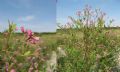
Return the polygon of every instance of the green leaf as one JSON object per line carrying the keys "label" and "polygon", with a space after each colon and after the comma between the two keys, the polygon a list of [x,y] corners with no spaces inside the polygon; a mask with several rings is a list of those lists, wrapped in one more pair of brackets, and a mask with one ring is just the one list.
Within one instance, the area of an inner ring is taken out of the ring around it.
{"label": "green leaf", "polygon": [[26,51],[28,52],[25,52],[23,56],[27,56],[31,55],[31,51]]}
{"label": "green leaf", "polygon": [[12,24],[12,30],[15,30],[16,28],[16,24]]}

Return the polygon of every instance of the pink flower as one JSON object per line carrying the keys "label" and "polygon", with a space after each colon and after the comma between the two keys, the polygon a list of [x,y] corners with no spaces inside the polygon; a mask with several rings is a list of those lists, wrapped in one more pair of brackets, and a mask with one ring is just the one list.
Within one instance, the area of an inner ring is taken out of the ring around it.
{"label": "pink flower", "polygon": [[33,72],[33,69],[35,69],[31,66],[28,71],[29,72]]}
{"label": "pink flower", "polygon": [[33,34],[34,33],[30,30],[28,30],[26,31],[28,36],[32,36]]}
{"label": "pink flower", "polygon": [[18,27],[16,27],[15,30],[16,32],[18,29]]}
{"label": "pink flower", "polygon": [[76,16],[80,16],[81,14],[81,12],[79,10],[76,14],[78,15]]}
{"label": "pink flower", "polygon": [[31,43],[34,44],[38,43],[39,41],[39,37],[34,37],[31,39]]}
{"label": "pink flower", "polygon": [[24,34],[25,32],[25,30],[23,26],[22,25],[21,30]]}
{"label": "pink flower", "polygon": [[8,65],[10,64],[6,63],[6,68],[5,66],[6,72],[8,72]]}
{"label": "pink flower", "polygon": [[26,38],[27,38],[26,41],[32,44],[35,44],[39,42],[40,38],[35,36],[33,32],[29,29],[30,30],[25,30],[24,27],[21,27],[21,31],[25,34]]}
{"label": "pink flower", "polygon": [[33,44],[35,44],[39,42],[40,38],[38,37],[30,37],[27,41]]}
{"label": "pink flower", "polygon": [[41,39],[38,37],[34,37],[35,40],[38,41]]}
{"label": "pink flower", "polygon": [[15,69],[11,69],[10,72],[16,72],[16,70]]}

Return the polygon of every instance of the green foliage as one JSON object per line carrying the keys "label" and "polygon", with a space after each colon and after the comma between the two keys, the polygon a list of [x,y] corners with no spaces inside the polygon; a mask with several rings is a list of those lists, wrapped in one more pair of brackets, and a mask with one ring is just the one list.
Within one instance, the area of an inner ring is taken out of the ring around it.
{"label": "green foliage", "polygon": [[[113,67],[114,68],[117,66],[116,57],[115,57],[118,52],[117,50],[118,50],[120,46],[119,46],[120,44],[116,43],[119,41],[119,38],[114,36],[109,36],[115,33],[114,32],[112,29],[106,31],[105,23],[106,25],[105,18],[105,13],[104,13],[99,10],[90,10],[92,9],[88,6],[84,9],[82,10],[84,11],[80,13],[82,14],[79,14],[77,19],[72,18],[74,17],[68,17],[71,19],[72,23],[73,24],[68,24],[64,27],[59,27],[62,28],[62,33],[65,33],[67,35],[67,39],[63,39],[64,45],[67,49],[68,57],[60,59],[58,67],[60,72],[95,72],[104,72],[113,71]],[[112,23],[110,20],[110,24]],[[118,70],[117,67],[116,70]],[[96,12],[93,12],[94,11]]]}
{"label": "green foliage", "polygon": [[[36,66],[33,69],[33,71],[38,70],[42,70],[40,71],[44,70],[40,68],[44,67],[40,64],[45,64],[46,59],[43,59],[47,56],[45,54],[44,56],[43,50],[40,46],[40,42],[39,42],[36,44],[32,44],[26,41],[28,39],[26,35],[27,34],[19,34],[18,37],[15,33],[16,29],[16,24],[9,22],[9,26],[8,30],[6,30],[3,34],[2,32],[1,38],[2,38],[4,39],[0,39],[0,42],[4,45],[0,45],[1,46],[0,51],[0,69],[1,69],[5,72],[10,72],[11,69],[14,69],[19,72],[27,72],[30,68],[31,67]],[[45,48],[44,50],[46,50]],[[37,64],[39,65],[36,65]],[[7,70],[9,71],[6,71]]]}
{"label": "green foliage", "polygon": [[[47,66],[46,62],[50,59],[52,51],[53,52],[54,51],[58,52],[56,47],[61,47],[65,49],[66,55],[65,57],[61,57],[57,56],[57,72],[119,72],[119,60],[120,42],[119,34],[114,33],[120,30],[116,30],[109,27],[108,29],[106,26],[105,13],[99,10],[93,10],[88,6],[81,12],[82,13],[77,15],[78,17],[77,19],[69,16],[70,20],[71,18],[72,23],[68,23],[67,25],[63,26],[59,25],[60,29],[57,33],[50,34],[48,33],[43,33],[41,34],[35,33],[35,35],[40,35],[43,40],[43,42],[41,39],[41,42],[37,44],[31,44],[27,42],[27,38],[26,34],[20,34],[22,33],[17,34],[15,32],[16,28],[16,24],[9,22],[9,28],[4,33],[0,33],[0,71],[6,72],[5,71],[7,66],[8,72],[12,69],[14,69],[19,72],[28,72],[28,71],[31,67],[35,70],[32,71],[38,70],[41,72],[46,72],[46,68]],[[113,20],[111,20],[110,23],[111,25]],[[25,30],[23,33],[26,33]]]}

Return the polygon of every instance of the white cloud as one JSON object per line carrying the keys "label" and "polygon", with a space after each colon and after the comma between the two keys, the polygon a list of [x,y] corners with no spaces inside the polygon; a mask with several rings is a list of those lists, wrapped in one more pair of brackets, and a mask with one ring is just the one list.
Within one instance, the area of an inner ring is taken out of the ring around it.
{"label": "white cloud", "polygon": [[25,22],[33,20],[35,17],[36,16],[27,16],[23,17],[19,17],[18,20],[20,22]]}

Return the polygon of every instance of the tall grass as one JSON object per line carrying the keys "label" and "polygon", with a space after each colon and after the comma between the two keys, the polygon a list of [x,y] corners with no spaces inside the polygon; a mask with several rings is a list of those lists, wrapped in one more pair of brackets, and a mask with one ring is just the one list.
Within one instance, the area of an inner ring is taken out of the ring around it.
{"label": "tall grass", "polygon": [[[114,30],[110,29],[111,30],[106,30],[106,23],[107,23],[105,18],[106,14],[99,9],[91,10],[93,9],[89,6],[87,6],[80,12],[79,10],[77,13],[78,18],[68,17],[70,18],[72,22],[70,23],[68,23],[64,26],[59,26],[62,30],[61,32],[66,35],[65,38],[67,39],[63,39],[64,44],[66,51],[67,49],[68,57],[60,59],[59,61],[59,65],[58,66],[59,70],[58,71],[62,72],[66,71],[64,72],[108,72],[115,71],[115,72],[118,70],[116,58],[116,54],[119,53],[119,45],[120,47],[119,40],[120,38],[115,35],[118,35],[114,33]],[[112,24],[113,20],[110,20],[109,25]]]}
{"label": "tall grass", "polygon": [[69,22],[64,26],[57,25],[60,27],[60,28],[58,32],[51,34],[47,33],[43,34],[35,33],[30,30],[31,29],[27,30],[23,27],[20,28],[20,29],[22,33],[17,34],[14,32],[18,29],[16,29],[16,24],[9,22],[9,29],[4,32],[0,34],[0,72],[119,72],[120,60],[119,50],[120,48],[120,36],[117,34],[119,30],[115,31],[117,30],[110,28],[111,23],[112,25],[113,20],[110,20],[108,23],[106,19],[105,20],[106,14],[99,9],[92,10],[91,6],[87,6],[82,10],[84,11],[78,11],[77,14],[77,18],[74,18],[70,16],[68,17],[72,20]]}

